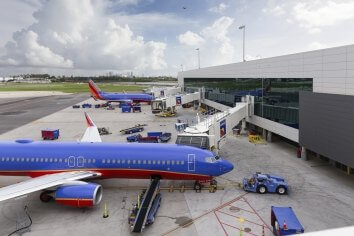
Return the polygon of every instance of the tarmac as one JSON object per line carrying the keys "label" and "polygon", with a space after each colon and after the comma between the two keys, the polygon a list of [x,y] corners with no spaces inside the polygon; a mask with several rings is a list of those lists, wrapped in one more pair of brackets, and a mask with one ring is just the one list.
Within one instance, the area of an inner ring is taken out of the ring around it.
{"label": "tarmac", "polygon": [[[182,193],[176,189],[174,192],[162,191],[162,202],[154,223],[143,231],[142,235],[238,235],[241,228],[244,235],[267,235],[272,235],[270,223],[270,206],[292,206],[306,232],[354,225],[354,184],[353,177],[315,158],[305,161],[297,158],[295,147],[276,139],[271,143],[257,145],[250,143],[246,137],[229,134],[219,153],[222,157],[233,162],[236,167],[233,171],[217,179],[219,185],[225,188],[211,194],[208,190],[198,193],[190,189]],[[39,193],[33,193],[21,198],[0,202],[0,235],[7,235],[16,229],[16,224],[27,221],[22,209],[27,205],[33,222],[30,231],[23,235],[131,235],[128,220],[130,210],[135,203],[142,187],[148,187],[149,180],[110,179],[98,181],[103,187],[103,199],[100,205],[89,209],[79,209],[59,205],[54,202],[42,203],[39,199]],[[161,131],[173,133],[170,143],[174,143],[177,135],[174,126],[178,118],[195,116],[197,111],[191,109],[178,109],[178,117],[164,118],[153,116],[149,105],[142,105],[142,113],[122,113],[120,109],[110,111],[102,108],[76,109],[69,107],[51,114],[43,115],[25,125],[13,124],[19,127],[0,135],[0,140],[14,140],[20,138],[30,138],[36,140],[41,140],[40,130],[44,128],[60,128],[60,139],[53,142],[80,140],[86,128],[83,112],[87,111],[98,127],[108,127],[113,134],[102,136],[103,142],[126,142],[127,135],[121,135],[118,130],[140,124],[147,124],[142,134],[151,131]],[[288,195],[247,193],[238,187],[237,183],[242,181],[243,177],[248,177],[257,171],[284,176],[291,188]],[[0,177],[0,186],[5,186],[26,179],[26,177]],[[191,186],[194,182],[184,181],[162,181],[163,187],[186,185]],[[105,203],[109,212],[109,218],[102,218]],[[85,101],[94,104],[98,103],[90,99]],[[77,103],[73,100],[70,105]]]}

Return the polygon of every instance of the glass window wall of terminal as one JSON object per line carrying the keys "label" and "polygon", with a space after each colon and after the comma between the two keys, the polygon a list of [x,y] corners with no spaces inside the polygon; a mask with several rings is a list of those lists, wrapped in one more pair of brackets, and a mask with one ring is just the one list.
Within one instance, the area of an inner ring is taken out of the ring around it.
{"label": "glass window wall of terminal", "polygon": [[299,118],[299,91],[312,91],[313,82],[312,78],[263,78],[195,78],[185,78],[185,91],[190,92],[195,91],[204,86],[206,92],[204,97],[206,98],[228,106],[235,106],[236,103],[241,101],[241,98],[246,95],[250,95],[255,96],[254,114],[258,116],[296,128],[298,128]]}

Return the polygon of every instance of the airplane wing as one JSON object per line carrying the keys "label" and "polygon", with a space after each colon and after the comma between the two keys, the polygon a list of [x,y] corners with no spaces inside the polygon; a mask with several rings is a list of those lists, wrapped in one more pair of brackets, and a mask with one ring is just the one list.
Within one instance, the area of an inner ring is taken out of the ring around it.
{"label": "airplane wing", "polygon": [[81,140],[81,142],[92,142],[90,143],[97,142],[102,142],[97,126],[95,125],[87,113],[85,111],[85,116],[88,127],[85,132]]}
{"label": "airplane wing", "polygon": [[2,201],[18,197],[34,192],[41,190],[46,189],[57,186],[67,183],[71,181],[80,180],[100,176],[101,174],[96,172],[88,171],[71,171],[69,172],[64,172],[46,175],[27,180],[22,182],[1,188],[0,189],[0,201]]}

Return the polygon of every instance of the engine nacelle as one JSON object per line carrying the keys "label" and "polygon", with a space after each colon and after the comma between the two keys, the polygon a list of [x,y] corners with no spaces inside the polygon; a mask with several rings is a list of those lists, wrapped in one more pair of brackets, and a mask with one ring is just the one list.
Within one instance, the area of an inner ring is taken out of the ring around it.
{"label": "engine nacelle", "polygon": [[62,204],[70,206],[79,207],[91,207],[95,205],[99,204],[102,198],[102,186],[97,184],[91,183],[75,185],[67,185],[59,187],[55,192],[54,198],[56,202]]}

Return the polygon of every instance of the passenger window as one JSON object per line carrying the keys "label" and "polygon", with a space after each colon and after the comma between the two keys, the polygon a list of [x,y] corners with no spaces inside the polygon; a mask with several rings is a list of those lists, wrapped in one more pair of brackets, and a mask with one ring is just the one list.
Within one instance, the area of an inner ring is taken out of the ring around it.
{"label": "passenger window", "polygon": [[113,158],[112,163],[115,164],[116,162],[115,158],[114,160]]}
{"label": "passenger window", "polygon": [[166,164],[169,165],[170,163],[169,159],[167,162],[166,160]]}
{"label": "passenger window", "polygon": [[160,159],[159,161],[158,159],[157,164],[160,165],[161,163]]}
{"label": "passenger window", "polygon": [[57,162],[59,160],[56,158],[55,157],[54,162]]}
{"label": "passenger window", "polygon": [[108,165],[111,161],[109,158],[107,161]]}
{"label": "passenger window", "polygon": [[141,160],[138,160],[138,164],[141,164]]}
{"label": "passenger window", "polygon": [[130,164],[130,160],[129,161],[128,159],[127,164]]}
{"label": "passenger window", "polygon": [[45,162],[48,162],[48,158],[45,158]]}
{"label": "passenger window", "polygon": [[171,164],[174,165],[175,163],[174,159],[173,161],[172,159]]}
{"label": "passenger window", "polygon": [[40,158],[40,162],[43,162],[44,158]]}
{"label": "passenger window", "polygon": [[59,162],[62,162],[62,158],[61,159],[60,157]]}
{"label": "passenger window", "polygon": [[20,158],[16,158],[16,161],[19,162],[20,160]]}
{"label": "passenger window", "polygon": [[67,163],[68,159],[66,158],[65,157],[64,162]]}
{"label": "passenger window", "polygon": [[151,160],[148,160],[148,164],[151,164]]}
{"label": "passenger window", "polygon": [[125,160],[122,160],[122,164],[125,164]]}
{"label": "passenger window", "polygon": [[93,158],[92,163],[95,163],[97,161],[94,159]]}
{"label": "passenger window", "polygon": [[118,158],[117,163],[118,164],[120,164],[120,160]]}
{"label": "passenger window", "polygon": [[34,162],[35,158],[31,158],[31,162]]}
{"label": "passenger window", "polygon": [[184,165],[184,161],[181,161],[181,165]]}
{"label": "passenger window", "polygon": [[106,161],[104,158],[102,161],[103,164],[107,162]]}
{"label": "passenger window", "polygon": [[26,162],[29,162],[30,158],[26,158]]}
{"label": "passenger window", "polygon": [[90,163],[91,163],[91,159],[88,159],[87,162]]}
{"label": "passenger window", "polygon": [[156,162],[154,159],[152,163],[153,164],[154,164],[155,166]]}
{"label": "passenger window", "polygon": [[51,158],[48,160],[51,162],[53,162],[53,159]]}
{"label": "passenger window", "polygon": [[165,161],[163,159],[162,164],[165,165]]}
{"label": "passenger window", "polygon": [[176,161],[176,165],[179,165],[179,161]]}
{"label": "passenger window", "polygon": [[134,160],[131,162],[134,164],[137,162]]}
{"label": "passenger window", "polygon": [[4,159],[6,158],[2,157],[2,161],[6,160]]}
{"label": "passenger window", "polygon": [[146,160],[143,160],[143,164],[146,164]]}

